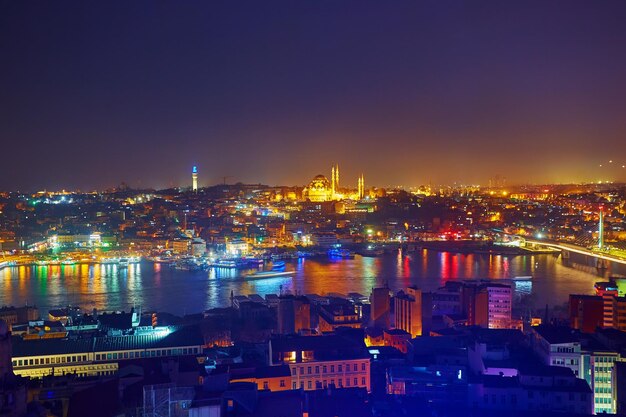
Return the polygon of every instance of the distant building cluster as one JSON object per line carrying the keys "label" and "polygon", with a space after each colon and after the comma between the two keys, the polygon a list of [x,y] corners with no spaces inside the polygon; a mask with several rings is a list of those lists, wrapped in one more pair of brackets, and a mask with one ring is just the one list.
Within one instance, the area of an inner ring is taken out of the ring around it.
{"label": "distant building cluster", "polygon": [[522,186],[508,186],[501,177],[496,177],[487,188],[461,185],[453,187],[424,186],[407,189],[366,187],[364,175],[359,175],[353,186],[346,186],[339,165],[332,165],[330,176],[316,175],[307,186],[269,186],[261,184],[224,183],[208,187],[201,187],[198,165],[192,168],[191,186],[158,190],[133,190],[124,185],[115,189],[98,192],[73,191],[25,193],[11,192],[0,193],[0,251],[3,255],[0,268],[12,261],[19,263],[105,263],[107,257],[190,255],[197,257],[231,255],[240,251],[258,255],[265,251],[329,248],[333,245],[343,245],[354,251],[360,245],[398,243],[431,248],[451,248],[463,251],[483,250],[493,253],[526,253],[533,248],[525,241],[537,239],[571,244],[581,248],[597,250],[612,256],[626,257],[626,195],[623,189],[609,184]]}

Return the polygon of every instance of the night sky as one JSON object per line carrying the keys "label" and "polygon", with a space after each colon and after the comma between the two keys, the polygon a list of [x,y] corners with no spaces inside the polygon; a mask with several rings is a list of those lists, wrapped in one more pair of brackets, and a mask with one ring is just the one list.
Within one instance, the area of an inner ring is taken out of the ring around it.
{"label": "night sky", "polygon": [[0,190],[26,190],[112,187],[124,181],[134,187],[165,187],[190,183],[191,165],[198,164],[201,186],[218,183],[224,175],[230,181],[304,185],[318,172],[329,176],[331,163],[340,163],[342,184],[356,186],[357,174],[364,173],[367,186],[411,185],[460,182],[484,184],[497,173],[513,183],[626,180],[626,93],[626,1],[612,1],[294,1],[26,1],[0,0]]}

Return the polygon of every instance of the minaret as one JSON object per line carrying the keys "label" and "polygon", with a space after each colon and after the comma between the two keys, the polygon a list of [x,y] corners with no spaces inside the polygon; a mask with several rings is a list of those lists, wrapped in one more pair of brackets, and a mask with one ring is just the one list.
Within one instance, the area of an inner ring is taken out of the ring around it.
{"label": "minaret", "polygon": [[198,189],[197,183],[198,177],[197,166],[194,165],[192,169],[192,191],[197,192],[197,187]]}
{"label": "minaret", "polygon": [[335,168],[335,177],[336,175],[335,183],[335,187],[338,192],[340,188],[339,177],[339,165],[337,164]]}
{"label": "minaret", "polygon": [[364,176],[362,173],[359,179],[359,188],[358,192],[359,196],[359,199],[363,199],[365,195],[364,186]]}
{"label": "minaret", "polygon": [[333,164],[331,171],[331,199],[333,199],[334,200],[336,193],[335,174],[336,176],[335,167]]}

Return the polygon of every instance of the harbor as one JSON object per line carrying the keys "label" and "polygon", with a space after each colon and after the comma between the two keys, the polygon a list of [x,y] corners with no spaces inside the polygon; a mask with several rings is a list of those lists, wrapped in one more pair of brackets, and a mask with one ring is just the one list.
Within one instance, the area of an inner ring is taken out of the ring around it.
{"label": "harbor", "polygon": [[449,281],[485,279],[512,285],[518,300],[527,297],[537,307],[560,305],[567,301],[567,293],[594,294],[594,283],[606,278],[606,272],[575,263],[576,257],[566,260],[547,254],[517,256],[468,254],[425,250],[410,252],[397,250],[378,257],[356,256],[352,259],[334,259],[324,256],[283,260],[285,272],[294,272],[268,279],[255,279],[249,275],[266,271],[272,273],[272,260],[264,261],[263,266],[255,265],[244,268],[228,268],[208,267],[196,270],[178,269],[175,264],[150,261],[145,257],[139,262],[121,268],[115,264],[38,265],[34,264],[10,266],[0,270],[0,305],[34,304],[43,311],[68,305],[76,305],[103,310],[127,310],[134,305],[141,305],[149,309],[181,314],[186,311],[200,311],[221,306],[231,293],[239,294],[288,292],[321,294],[358,292],[366,294],[374,287],[388,285],[392,290],[414,285],[427,291],[436,289]]}

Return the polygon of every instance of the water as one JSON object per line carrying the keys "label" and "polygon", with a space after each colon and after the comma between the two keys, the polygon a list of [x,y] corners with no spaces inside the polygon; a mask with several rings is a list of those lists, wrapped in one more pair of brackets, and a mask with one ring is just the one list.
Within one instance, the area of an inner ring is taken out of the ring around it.
{"label": "water", "polygon": [[[147,262],[121,269],[112,265],[28,266],[9,268],[0,271],[0,306],[34,304],[45,314],[49,309],[70,305],[78,305],[88,310],[95,308],[102,310],[127,310],[134,305],[150,310],[167,311],[175,314],[196,313],[209,308],[228,306],[231,290],[235,295],[256,293],[261,294],[278,293],[281,289],[299,293],[315,293],[320,294],[358,292],[367,296],[373,287],[387,284],[394,290],[411,285],[427,290],[436,289],[449,280],[488,279],[509,283],[515,287],[516,299],[529,294],[533,306],[540,309],[547,304],[556,305],[566,302],[570,293],[592,294],[594,283],[602,279],[597,269],[570,259],[564,264],[560,257],[553,255],[512,256],[461,254],[423,250],[404,256],[400,253],[375,258],[357,257],[352,260],[299,260],[287,265],[287,269],[293,269],[297,272],[293,277],[246,281],[240,277],[241,271],[227,270],[192,272],[176,270],[166,266]],[[510,282],[508,278],[533,275],[532,281]]]}

